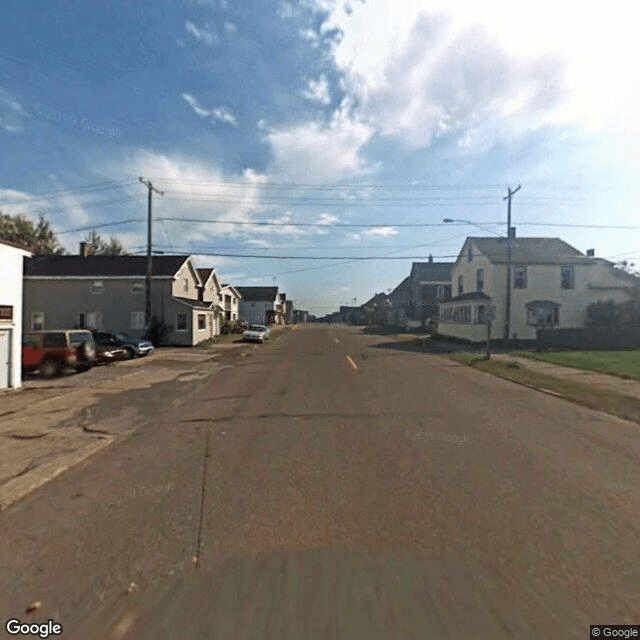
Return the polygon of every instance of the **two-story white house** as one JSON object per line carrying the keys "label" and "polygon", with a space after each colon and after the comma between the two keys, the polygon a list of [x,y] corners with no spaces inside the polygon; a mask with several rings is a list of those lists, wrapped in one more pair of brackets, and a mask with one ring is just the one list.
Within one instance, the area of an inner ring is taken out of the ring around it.
{"label": "two-story white house", "polygon": [[[535,340],[539,328],[569,328],[584,327],[587,317],[587,307],[593,302],[611,300],[617,303],[629,301],[637,290],[640,280],[615,268],[612,262],[595,257],[592,250],[584,254],[559,238],[516,238],[513,232],[510,259],[511,279],[510,288],[509,339]],[[504,340],[507,322],[507,267],[509,260],[506,238],[468,237],[452,270],[452,298],[440,306],[438,333],[479,343],[487,339],[487,312],[493,310],[492,337]]]}
{"label": "two-story white house", "polygon": [[222,284],[222,296],[220,304],[223,310],[224,318],[228,321],[237,321],[240,317],[240,301],[242,297],[238,289],[229,283]]}
{"label": "two-story white house", "polygon": [[22,357],[23,278],[23,267],[24,259],[31,256],[30,252],[9,241],[0,240],[0,385],[0,389],[11,388],[18,388],[22,386],[22,373],[21,369]]}

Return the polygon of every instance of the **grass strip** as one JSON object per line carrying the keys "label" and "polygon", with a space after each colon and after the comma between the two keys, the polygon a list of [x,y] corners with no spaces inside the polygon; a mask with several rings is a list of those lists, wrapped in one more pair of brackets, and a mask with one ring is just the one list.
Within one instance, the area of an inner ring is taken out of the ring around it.
{"label": "grass strip", "polygon": [[568,400],[595,410],[603,411],[621,418],[634,421],[640,423],[640,399],[592,386],[587,384],[564,379],[522,367],[514,361],[509,361],[492,359],[488,360],[478,354],[466,353],[452,353],[445,356],[460,363],[505,379],[559,395]]}

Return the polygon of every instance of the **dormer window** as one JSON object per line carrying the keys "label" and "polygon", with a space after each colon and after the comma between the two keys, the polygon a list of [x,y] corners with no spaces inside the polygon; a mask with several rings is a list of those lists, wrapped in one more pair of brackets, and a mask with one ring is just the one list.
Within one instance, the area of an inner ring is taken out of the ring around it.
{"label": "dormer window", "polygon": [[184,278],[183,281],[183,290],[184,292],[188,292],[189,290],[189,280],[188,278]]}

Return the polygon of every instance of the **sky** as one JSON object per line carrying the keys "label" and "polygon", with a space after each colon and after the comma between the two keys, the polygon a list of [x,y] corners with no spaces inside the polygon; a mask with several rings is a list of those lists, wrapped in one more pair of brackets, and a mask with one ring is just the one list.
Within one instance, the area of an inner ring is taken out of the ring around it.
{"label": "sky", "polygon": [[0,212],[47,218],[70,253],[92,228],[105,237],[115,235],[131,253],[146,253],[147,188],[139,178],[154,184],[153,251],[194,255],[199,266],[215,267],[222,281],[240,286],[277,285],[297,307],[320,316],[395,287],[410,271],[412,261],[454,261],[467,236],[506,234],[507,190],[522,186],[512,199],[512,222],[519,236],[559,237],[582,251],[593,248],[599,257],[640,262],[640,53],[637,2],[614,0],[608,2],[472,0],[289,0],[188,0],[169,3],[157,0],[99,3],[22,0],[0,7]]}

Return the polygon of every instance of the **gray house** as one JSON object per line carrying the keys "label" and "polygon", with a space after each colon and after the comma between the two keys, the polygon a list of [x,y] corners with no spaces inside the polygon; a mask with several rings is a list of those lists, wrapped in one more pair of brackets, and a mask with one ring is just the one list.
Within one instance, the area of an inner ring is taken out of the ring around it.
{"label": "gray house", "polygon": [[[24,272],[24,303],[23,325],[25,331],[79,327],[122,331],[138,337],[143,336],[147,329],[145,325],[145,281],[147,262],[146,256],[104,256],[80,255],[76,256],[39,256],[25,259]],[[217,334],[219,330],[218,317],[221,311],[218,298],[217,279],[210,274],[204,283],[190,257],[185,255],[153,256],[152,268],[151,301],[152,316],[164,325],[160,343],[164,345],[194,345]]]}
{"label": "gray house", "polygon": [[241,296],[239,303],[239,309],[240,319],[250,324],[263,324],[272,323],[277,319],[284,315],[278,292],[278,287],[258,286],[252,287],[238,287],[236,288]]}

